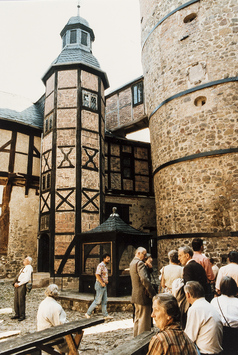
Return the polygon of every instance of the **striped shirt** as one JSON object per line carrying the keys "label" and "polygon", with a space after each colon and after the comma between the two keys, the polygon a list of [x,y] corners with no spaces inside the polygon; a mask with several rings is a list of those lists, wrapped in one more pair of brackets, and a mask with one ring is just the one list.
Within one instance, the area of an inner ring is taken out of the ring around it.
{"label": "striped shirt", "polygon": [[198,353],[195,345],[190,339],[183,331],[179,323],[174,324],[170,325],[163,331],[161,331],[154,336],[152,338],[149,345],[149,350],[147,354],[148,355],[197,355]]}

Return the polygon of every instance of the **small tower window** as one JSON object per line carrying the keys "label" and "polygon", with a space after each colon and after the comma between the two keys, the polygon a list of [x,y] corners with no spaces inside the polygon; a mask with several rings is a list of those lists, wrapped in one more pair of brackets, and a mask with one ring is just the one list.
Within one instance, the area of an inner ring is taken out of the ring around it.
{"label": "small tower window", "polygon": [[75,30],[71,30],[70,33],[70,43],[73,44],[77,42],[77,31]]}
{"label": "small tower window", "polygon": [[141,82],[137,84],[132,87],[133,97],[133,106],[140,104],[143,102],[143,83]]}
{"label": "small tower window", "polygon": [[183,21],[185,22],[183,23],[189,23],[196,19],[197,15],[196,13],[192,13],[190,14],[185,17]]}
{"label": "small tower window", "polygon": [[82,93],[83,97],[83,106],[90,108],[93,110],[97,110],[98,109],[97,100],[97,95],[93,93],[89,92],[85,90],[84,89]]}
{"label": "small tower window", "polygon": [[42,191],[43,191],[47,190],[51,188],[51,172],[49,172],[47,173],[42,175]]}
{"label": "small tower window", "polygon": [[88,45],[88,41],[87,40],[88,36],[87,32],[81,31],[81,44],[87,46]]}
{"label": "small tower window", "polygon": [[200,107],[205,105],[207,100],[207,98],[203,96],[198,96],[200,97],[197,97],[194,101],[195,106]]}

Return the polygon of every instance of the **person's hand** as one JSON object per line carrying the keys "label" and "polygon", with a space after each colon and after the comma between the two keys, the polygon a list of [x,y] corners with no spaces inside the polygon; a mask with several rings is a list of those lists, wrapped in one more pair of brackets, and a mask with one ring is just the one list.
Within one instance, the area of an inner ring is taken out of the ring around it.
{"label": "person's hand", "polygon": [[18,285],[20,284],[16,283],[15,282],[14,287],[18,288],[20,286]]}
{"label": "person's hand", "polygon": [[103,281],[101,284],[102,287],[105,287],[106,285]]}

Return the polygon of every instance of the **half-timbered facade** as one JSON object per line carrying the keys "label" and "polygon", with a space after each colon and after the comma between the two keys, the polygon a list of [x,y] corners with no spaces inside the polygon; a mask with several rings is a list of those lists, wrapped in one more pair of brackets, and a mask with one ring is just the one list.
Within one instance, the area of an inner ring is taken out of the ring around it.
{"label": "half-timbered facade", "polygon": [[1,92],[0,97],[1,107],[9,107],[7,108],[0,108],[0,240],[1,272],[2,276],[6,276],[6,270],[8,270],[8,276],[15,273],[15,268],[27,254],[32,255],[35,266],[37,257],[37,242],[39,189],[40,163],[41,137],[42,113],[42,99],[35,104],[18,97],[14,95]]}

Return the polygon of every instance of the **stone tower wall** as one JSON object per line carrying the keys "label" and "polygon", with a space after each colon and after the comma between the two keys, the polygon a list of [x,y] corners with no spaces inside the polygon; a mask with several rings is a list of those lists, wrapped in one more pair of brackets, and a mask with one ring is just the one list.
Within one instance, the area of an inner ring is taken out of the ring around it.
{"label": "stone tower wall", "polygon": [[[157,218],[157,231],[159,236],[173,235],[177,238],[183,234],[190,234],[190,238],[197,233],[208,239],[232,235],[238,235],[238,216],[237,212],[238,190],[237,160],[238,162],[237,125],[238,70],[236,45],[238,31],[236,14],[237,4],[236,0],[168,1],[154,0],[150,1],[140,0],[141,8],[142,38],[142,59],[144,74],[145,98],[151,136],[151,143]],[[168,245],[172,245],[172,239],[167,239]],[[230,248],[236,248],[234,243]]]}

